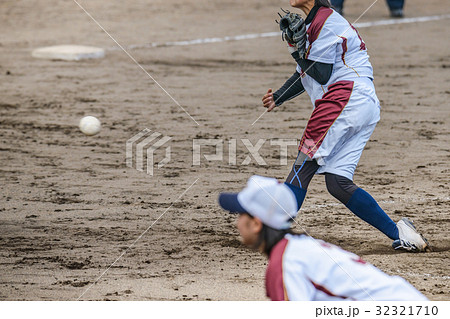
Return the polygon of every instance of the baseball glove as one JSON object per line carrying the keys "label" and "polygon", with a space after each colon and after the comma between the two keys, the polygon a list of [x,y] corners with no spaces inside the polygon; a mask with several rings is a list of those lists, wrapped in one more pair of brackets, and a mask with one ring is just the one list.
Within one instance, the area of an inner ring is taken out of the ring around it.
{"label": "baseball glove", "polygon": [[299,53],[301,58],[304,56],[306,49],[306,27],[305,22],[301,16],[295,13],[282,10],[286,15],[282,16],[278,13],[280,17],[279,25],[282,32],[282,38],[287,41],[290,45],[295,47]]}

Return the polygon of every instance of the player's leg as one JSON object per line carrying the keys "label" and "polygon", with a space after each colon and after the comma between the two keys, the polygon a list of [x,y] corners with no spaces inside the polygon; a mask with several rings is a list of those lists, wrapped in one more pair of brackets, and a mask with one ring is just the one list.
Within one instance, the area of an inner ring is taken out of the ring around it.
{"label": "player's leg", "polygon": [[338,13],[342,15],[343,13],[343,6],[344,0],[331,0],[331,3],[334,8]]}
{"label": "player's leg", "polygon": [[[336,146],[336,139],[334,134],[326,134],[330,130],[334,130],[335,124],[342,113],[352,94],[353,90],[353,81],[341,81],[330,86],[328,91],[321,99],[316,101],[316,106],[307,124],[300,142],[298,156],[288,177],[286,183],[296,194],[298,203],[300,208],[303,202],[309,182],[317,171],[321,168],[322,163],[315,159],[316,154],[321,160],[324,154],[329,154]],[[345,117],[338,122],[347,123],[347,119]],[[337,135],[337,142],[341,139],[342,135]],[[327,146],[323,146],[323,140],[327,140]]]}
{"label": "player's leg", "polygon": [[334,197],[340,201],[356,215],[360,218],[379,230],[394,241],[392,245],[394,249],[403,249],[409,251],[423,251],[429,249],[429,245],[427,240],[422,235],[418,233],[413,223],[408,218],[403,218],[396,224],[389,217],[378,204],[372,196],[354,184],[350,179],[336,174],[325,173],[326,185],[328,190]]}
{"label": "player's leg", "polygon": [[404,0],[386,0],[388,6],[390,10],[391,17],[399,18],[403,17],[403,14]]}
{"label": "player's leg", "polygon": [[[396,249],[404,249],[410,251],[422,251],[426,249],[428,245],[427,241],[418,233],[413,224],[409,220],[405,219],[400,220],[397,224],[387,215],[370,194],[355,185],[352,181],[353,175],[363,150],[377,123],[368,124],[357,130],[350,130],[350,135],[344,134],[339,138],[336,136],[341,132],[346,131],[339,128],[342,118],[338,118],[330,129],[328,133],[336,139],[333,142],[334,147],[333,151],[323,152],[318,151],[319,154],[329,154],[327,157],[318,159],[323,163],[316,172],[325,174],[327,187],[331,194],[343,203],[356,215],[360,218],[381,231],[387,236],[394,240],[393,247]],[[330,148],[329,142],[332,140],[325,138],[321,147],[325,150]],[[344,109],[343,117],[348,119],[352,112],[349,108],[347,113]],[[362,109],[365,106],[359,105]],[[335,142],[337,138],[340,142]]]}
{"label": "player's leg", "polygon": [[332,195],[341,202],[357,216],[382,232],[387,236],[393,240],[399,239],[399,232],[396,224],[383,210],[372,196],[368,193],[354,184],[350,179],[336,174],[329,173],[325,173],[326,186],[331,195]]}
{"label": "player's leg", "polygon": [[299,210],[305,198],[309,183],[319,167],[316,161],[311,159],[303,153],[299,152],[296,160],[293,165],[292,169],[287,178],[285,184],[291,188],[294,193],[296,197]]}
{"label": "player's leg", "polygon": [[[328,185],[347,207],[358,216],[380,230],[394,240],[393,248],[402,248],[407,250],[418,251],[425,249],[427,243],[409,221],[401,221],[396,225],[379,206],[373,197],[362,189],[352,185],[353,175],[364,148],[373,132],[380,117],[379,104],[373,84],[370,80],[361,79],[353,85],[350,95],[346,89],[346,82],[343,86],[335,88],[337,92],[346,97],[347,103],[340,113],[334,116],[323,117],[323,119],[332,118],[331,126],[321,124],[316,130],[311,130],[314,126],[310,119],[301,142],[301,150],[310,153],[320,167],[316,170],[318,174],[333,174],[345,178],[352,183],[341,179],[338,184],[339,190],[335,190],[332,184]],[[313,112],[312,119],[317,112],[320,116],[321,107],[325,105],[327,113],[331,114],[336,104],[330,103],[327,99],[323,99]],[[333,97],[334,91],[325,95]],[[317,130],[322,128],[326,128],[324,133]],[[400,245],[395,244],[400,239]]]}
{"label": "player's leg", "polygon": [[[371,225],[378,229],[394,241],[392,245],[394,249],[402,249],[415,252],[426,250],[429,246],[427,241],[417,231],[412,222],[404,218],[396,224],[383,210],[372,196],[368,193],[355,185],[352,181],[353,174],[366,143],[369,139],[375,127],[376,122],[363,128],[357,132],[353,132],[351,137],[345,136],[345,141],[341,143],[336,143],[340,148],[332,153],[334,154],[320,160],[325,164],[319,167],[317,172],[325,174],[327,187],[331,194],[343,203],[357,216]],[[325,149],[328,147],[328,140],[325,138],[323,145]],[[333,125],[329,133],[333,134]]]}
{"label": "player's leg", "polygon": [[316,172],[326,174],[326,182],[329,192],[344,204],[356,215],[384,233],[388,237],[394,240],[399,239],[399,232],[397,226],[381,208],[372,196],[357,186],[352,181],[354,172],[365,146],[373,132],[380,117],[379,105],[372,82],[368,81],[361,81],[354,84],[351,94],[345,107],[329,128],[314,156],[320,166]]}
{"label": "player's leg", "polygon": [[[321,160],[325,163],[317,172],[325,174],[326,185],[329,192],[360,218],[381,231],[387,236],[394,240],[399,239],[399,233],[395,223],[381,208],[372,196],[368,193],[354,184],[352,180],[354,172],[361,156],[364,148],[375,128],[376,122],[355,129],[349,128],[351,135],[342,135],[334,149],[327,158]],[[336,126],[330,128],[329,134],[339,135],[340,132],[346,130],[338,127],[340,123],[341,117],[335,122]],[[322,145],[327,149],[329,141],[326,137]],[[363,109],[365,105],[356,105]],[[344,113],[343,116],[347,118],[349,114]],[[347,109],[347,112],[353,113],[351,109]],[[377,119],[376,112],[373,119]]]}

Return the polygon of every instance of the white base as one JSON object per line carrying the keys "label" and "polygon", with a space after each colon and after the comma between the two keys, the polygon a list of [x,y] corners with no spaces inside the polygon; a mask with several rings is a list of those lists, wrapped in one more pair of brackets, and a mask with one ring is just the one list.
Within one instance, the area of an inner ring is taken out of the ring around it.
{"label": "white base", "polygon": [[49,59],[55,60],[78,61],[84,59],[88,59],[103,58],[105,55],[105,50],[101,48],[85,46],[75,45],[60,45],[58,46],[45,47],[36,49],[32,52],[32,56],[36,58]]}

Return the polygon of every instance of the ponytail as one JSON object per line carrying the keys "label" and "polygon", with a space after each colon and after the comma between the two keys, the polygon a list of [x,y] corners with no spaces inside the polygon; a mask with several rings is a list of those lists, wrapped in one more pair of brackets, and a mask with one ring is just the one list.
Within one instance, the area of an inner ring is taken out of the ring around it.
{"label": "ponytail", "polygon": [[269,257],[272,249],[280,240],[284,238],[286,234],[299,235],[306,235],[303,233],[297,233],[291,229],[285,229],[281,230],[275,229],[263,224],[262,230],[259,235],[259,239],[257,245],[258,248],[262,248],[262,251]]}
{"label": "ponytail", "polygon": [[329,0],[315,0],[315,6],[320,7],[326,7],[330,8],[331,6],[331,4]]}

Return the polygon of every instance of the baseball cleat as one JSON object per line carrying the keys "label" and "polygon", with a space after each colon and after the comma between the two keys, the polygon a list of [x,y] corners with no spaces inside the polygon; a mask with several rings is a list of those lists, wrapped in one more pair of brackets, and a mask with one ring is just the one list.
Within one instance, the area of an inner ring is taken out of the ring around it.
{"label": "baseball cleat", "polygon": [[394,241],[392,246],[395,250],[400,249],[405,250],[411,252],[422,252],[427,250],[431,250],[428,241],[419,233],[417,231],[412,221],[407,218],[402,218],[397,224],[399,232],[399,239]]}

